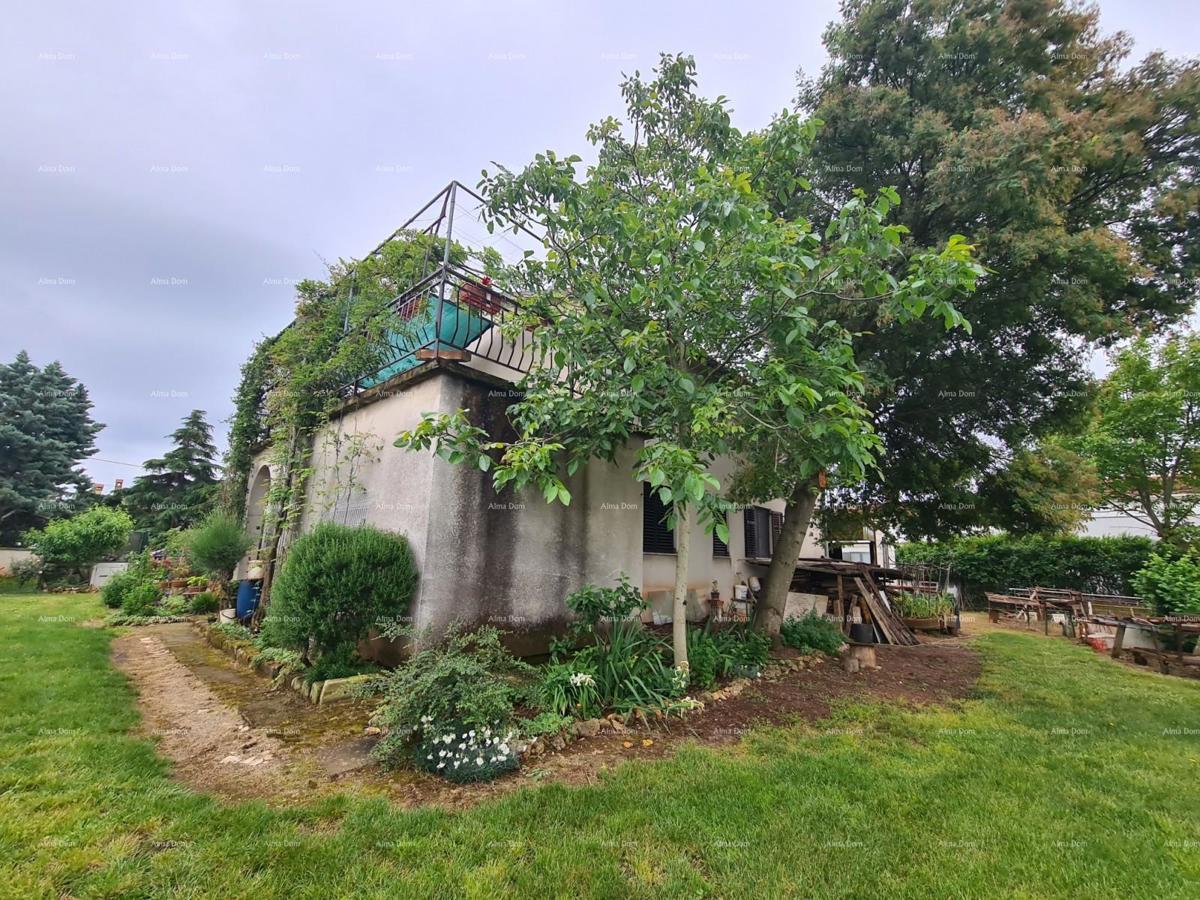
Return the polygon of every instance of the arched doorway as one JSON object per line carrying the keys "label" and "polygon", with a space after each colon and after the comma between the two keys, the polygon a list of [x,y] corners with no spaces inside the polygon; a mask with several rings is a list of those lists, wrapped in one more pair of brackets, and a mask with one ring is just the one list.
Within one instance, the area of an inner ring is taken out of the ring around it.
{"label": "arched doorway", "polygon": [[269,467],[264,465],[255,473],[250,488],[246,518],[246,532],[254,542],[250,555],[255,556],[262,548],[266,539],[264,526],[266,518],[267,499],[269,494],[271,483],[271,475]]}

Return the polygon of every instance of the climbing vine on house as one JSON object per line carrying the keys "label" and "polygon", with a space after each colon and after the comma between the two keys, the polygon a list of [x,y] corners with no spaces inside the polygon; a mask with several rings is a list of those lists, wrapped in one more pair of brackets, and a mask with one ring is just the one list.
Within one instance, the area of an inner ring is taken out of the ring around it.
{"label": "climbing vine on house", "polygon": [[[325,280],[306,280],[298,284],[295,318],[282,332],[259,343],[242,369],[242,379],[237,390],[226,464],[225,502],[229,510],[242,517],[253,459],[266,447],[273,476],[265,505],[263,530],[272,537],[263,551],[266,573],[263,589],[264,606],[269,594],[273,562],[279,553],[281,536],[300,522],[312,468],[313,443],[319,430],[344,404],[347,387],[385,364],[395,353],[396,336],[406,337],[411,326],[392,311],[390,303],[444,260],[445,240],[432,235],[404,232],[395,235],[361,261],[336,262]],[[451,263],[465,263],[470,255],[464,247],[453,243],[449,255]],[[484,266],[494,266],[495,259],[483,258]]]}

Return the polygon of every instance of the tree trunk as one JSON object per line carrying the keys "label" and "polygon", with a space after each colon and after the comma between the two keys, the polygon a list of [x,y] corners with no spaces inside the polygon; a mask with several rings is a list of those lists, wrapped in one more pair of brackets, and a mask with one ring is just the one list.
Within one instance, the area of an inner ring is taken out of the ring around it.
{"label": "tree trunk", "polygon": [[782,530],[774,547],[766,578],[766,586],[756,605],[753,623],[754,630],[773,636],[778,635],[783,619],[787,597],[794,571],[819,493],[811,481],[797,486],[787,500]]}
{"label": "tree trunk", "polygon": [[689,665],[687,657],[687,613],[686,606],[691,527],[690,510],[688,506],[676,504],[676,519],[674,531],[676,546],[676,562],[674,591],[672,612],[673,622],[672,632],[675,668],[687,669]]}

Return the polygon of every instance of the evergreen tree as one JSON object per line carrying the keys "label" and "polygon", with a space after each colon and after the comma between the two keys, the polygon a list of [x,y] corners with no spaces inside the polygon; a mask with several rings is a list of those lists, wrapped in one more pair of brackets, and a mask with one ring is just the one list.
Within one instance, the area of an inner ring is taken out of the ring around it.
{"label": "evergreen tree", "polygon": [[161,458],[148,459],[144,464],[147,474],[139,477],[125,495],[124,504],[134,518],[137,528],[156,536],[174,528],[186,528],[198,522],[206,513],[217,484],[216,448],[212,441],[212,429],[206,421],[204,410],[193,410],[170,436],[174,447]]}
{"label": "evergreen tree", "polygon": [[1097,9],[1054,0],[848,0],[824,37],[831,59],[817,79],[801,83],[799,103],[825,122],[806,171],[825,206],[804,194],[789,203],[821,221],[856,189],[894,185],[904,201],[898,214],[915,246],[935,245],[957,232],[971,235],[990,274],[962,311],[974,328],[946,336],[914,324],[882,319],[863,307],[829,302],[820,309],[856,333],[855,354],[865,371],[873,422],[888,451],[864,490],[843,498],[913,536],[948,534],[984,524],[1011,479],[995,476],[1045,435],[1074,429],[1089,399],[1088,350],[1180,318],[1195,300],[1200,266],[1200,194],[1191,175],[1200,159],[1200,66],[1153,55],[1127,67],[1128,38],[1100,34]]}
{"label": "evergreen tree", "polygon": [[21,351],[12,364],[0,364],[0,544],[14,543],[23,531],[45,524],[50,518],[71,513],[86,504],[91,481],[77,464],[95,452],[95,436],[104,426],[90,419],[91,404],[85,387],[65,372],[59,363],[53,362],[40,370],[25,351]]}

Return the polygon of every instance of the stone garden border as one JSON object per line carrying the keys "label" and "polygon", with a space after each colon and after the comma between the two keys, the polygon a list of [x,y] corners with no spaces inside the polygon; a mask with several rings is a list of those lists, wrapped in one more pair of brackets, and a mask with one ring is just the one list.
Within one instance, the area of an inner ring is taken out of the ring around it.
{"label": "stone garden border", "polygon": [[297,674],[295,670],[278,661],[263,660],[255,665],[254,660],[260,651],[252,643],[234,638],[213,627],[211,623],[204,621],[194,621],[193,626],[198,629],[209,645],[223,652],[236,663],[274,681],[278,680],[315,705],[354,699],[354,690],[360,685],[379,676],[366,674],[306,683],[302,674]]}

